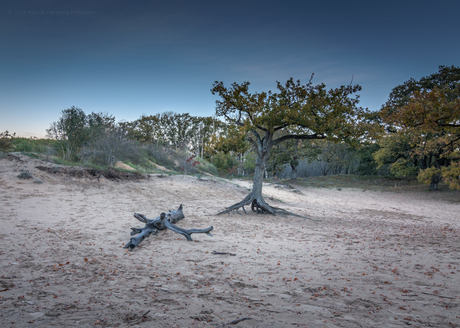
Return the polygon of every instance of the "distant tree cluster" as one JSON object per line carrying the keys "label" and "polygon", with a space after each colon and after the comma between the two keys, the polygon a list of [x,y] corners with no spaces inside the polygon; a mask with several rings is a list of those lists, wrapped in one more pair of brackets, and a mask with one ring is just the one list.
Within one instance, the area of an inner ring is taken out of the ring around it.
{"label": "distant tree cluster", "polygon": [[226,124],[212,117],[195,117],[188,114],[180,114],[172,112],[165,112],[153,115],[143,115],[136,121],[119,123],[129,134],[132,139],[144,142],[150,142],[162,146],[175,149],[175,150],[188,148],[198,157],[203,157],[206,150],[210,145],[212,137],[220,132]]}
{"label": "distant tree cluster", "polygon": [[59,148],[62,157],[69,160],[78,160],[79,156],[79,153],[84,145],[94,142],[104,135],[108,131],[114,128],[115,122],[115,118],[108,114],[92,112],[87,116],[82,109],[72,106],[71,108],[63,110],[59,119],[51,124],[49,129],[47,129],[47,135],[52,139],[60,141]]}
{"label": "distant tree cluster", "polygon": [[443,179],[452,189],[460,189],[460,68],[452,66],[440,66],[438,72],[418,80],[411,79],[393,89],[387,102],[382,108],[379,114],[385,131],[381,134],[379,142],[381,148],[375,153],[375,159],[380,166],[388,164],[392,174],[399,176],[418,175],[418,180],[430,184],[430,190],[437,190],[439,182]]}

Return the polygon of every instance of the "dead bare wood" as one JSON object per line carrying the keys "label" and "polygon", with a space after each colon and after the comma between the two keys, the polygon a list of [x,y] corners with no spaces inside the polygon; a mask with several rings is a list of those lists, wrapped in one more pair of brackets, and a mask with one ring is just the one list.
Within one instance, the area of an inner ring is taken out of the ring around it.
{"label": "dead bare wood", "polygon": [[123,247],[131,250],[138,246],[143,240],[151,234],[156,234],[160,230],[168,229],[184,236],[189,241],[193,241],[190,234],[197,233],[204,233],[212,237],[210,233],[214,228],[211,226],[205,229],[191,229],[187,230],[174,225],[185,217],[182,211],[182,203],[177,210],[171,211],[168,213],[161,213],[159,217],[153,220],[149,219],[144,214],[135,213],[134,217],[145,224],[144,228],[132,228],[131,236],[138,235],[131,238],[129,242]]}
{"label": "dead bare wood", "polygon": [[456,298],[454,297],[445,296],[441,295],[432,293],[421,292],[422,294],[436,296],[441,298],[454,299]]}
{"label": "dead bare wood", "polygon": [[218,255],[226,255],[235,256],[237,255],[233,253],[223,252],[212,251],[211,254]]}
{"label": "dead bare wood", "polygon": [[218,326],[215,328],[220,327],[224,327],[230,325],[235,325],[242,321],[248,320],[252,320],[259,321],[253,318],[248,317],[244,317],[242,318],[236,319],[231,321]]}

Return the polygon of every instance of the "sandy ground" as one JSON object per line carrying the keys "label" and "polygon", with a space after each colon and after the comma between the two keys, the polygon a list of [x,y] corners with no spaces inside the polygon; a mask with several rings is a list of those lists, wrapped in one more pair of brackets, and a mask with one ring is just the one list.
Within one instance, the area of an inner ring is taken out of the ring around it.
{"label": "sandy ground", "polygon": [[[358,189],[321,189],[303,188],[291,189],[275,185],[265,185],[264,190],[268,202],[307,217],[277,217],[249,213],[215,216],[217,212],[240,200],[248,193],[247,182],[183,176],[153,176],[143,181],[113,181],[102,178],[75,178],[36,170],[43,162],[22,156],[16,157],[0,159],[0,327],[7,327],[353,327],[460,327],[460,194],[451,194],[447,201],[442,193],[419,193],[415,194],[365,191]],[[144,226],[132,216],[134,212],[141,213],[152,219],[165,211],[175,209],[184,204],[185,219],[177,224],[185,228],[204,228],[213,225],[213,238],[203,234],[193,234],[194,242],[187,242],[184,237],[165,230],[143,241],[140,247],[130,252],[123,248],[130,238],[130,228]],[[21,170],[28,170],[35,178],[27,180],[18,179]],[[213,251],[235,255],[214,255]]]}

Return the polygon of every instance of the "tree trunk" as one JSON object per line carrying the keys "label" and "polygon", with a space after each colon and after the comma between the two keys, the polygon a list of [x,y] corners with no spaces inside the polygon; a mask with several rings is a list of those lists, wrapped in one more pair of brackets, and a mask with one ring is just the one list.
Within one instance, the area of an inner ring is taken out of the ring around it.
{"label": "tree trunk", "polygon": [[438,185],[442,178],[440,175],[434,175],[431,180],[429,190],[432,191],[437,191],[438,189]]}
{"label": "tree trunk", "polygon": [[270,152],[272,145],[266,140],[271,140],[271,138],[264,137],[265,142],[260,141],[256,150],[257,157],[256,159],[254,175],[253,183],[253,187],[251,193],[247,196],[240,202],[229,207],[224,211],[217,213],[220,214],[229,213],[240,208],[246,213],[244,206],[252,204],[255,199],[259,206],[259,207],[268,212],[274,214],[276,214],[273,208],[268,205],[263,198],[262,194],[263,178],[266,170],[265,169],[266,163],[269,157]]}
{"label": "tree trunk", "polygon": [[303,217],[280,208],[272,207],[266,203],[262,195],[263,178],[266,171],[266,164],[269,158],[271,150],[273,146],[273,133],[267,130],[264,130],[262,138],[257,130],[252,130],[251,132],[255,138],[248,138],[255,148],[257,156],[255,164],[255,169],[253,183],[253,187],[251,193],[248,195],[241,201],[225,209],[225,210],[216,214],[218,215],[231,212],[240,208],[246,213],[244,206],[251,205],[253,211],[260,213],[269,213],[275,215],[279,214],[284,215],[291,215]]}
{"label": "tree trunk", "polygon": [[[438,189],[438,185],[442,178],[440,174],[434,174],[432,178],[430,183],[430,187],[429,190],[432,191],[437,191]],[[441,165],[440,164],[440,156],[436,156],[435,159],[435,167],[438,169],[440,169]]]}
{"label": "tree trunk", "polygon": [[240,208],[246,213],[244,206],[251,205],[253,211],[260,213],[269,213],[275,215],[279,214],[284,215],[290,215],[299,216],[295,214],[280,208],[273,207],[267,204],[262,196],[263,178],[266,172],[266,163],[269,157],[272,146],[271,135],[267,133],[264,139],[259,141],[256,151],[257,156],[256,160],[252,192],[240,202],[229,207],[225,210],[216,214],[218,215],[231,212]]}
{"label": "tree trunk", "polygon": [[202,137],[201,150],[201,160],[203,160],[204,152],[204,136]]}
{"label": "tree trunk", "polygon": [[266,159],[265,162],[263,156],[258,155],[256,162],[253,181],[252,194],[253,194],[255,198],[260,197],[262,197],[262,193],[263,179],[265,172],[265,167]]}
{"label": "tree trunk", "polygon": [[297,168],[296,166],[291,164],[291,179],[296,179],[297,177]]}
{"label": "tree trunk", "polygon": [[193,229],[187,230],[174,225],[185,217],[182,211],[182,203],[177,210],[171,211],[167,214],[161,213],[159,217],[153,220],[148,219],[142,214],[135,213],[133,217],[146,224],[143,229],[137,228],[132,228],[131,236],[138,234],[136,236],[131,238],[129,242],[123,247],[131,250],[138,246],[143,240],[151,234],[156,234],[160,230],[169,229],[184,236],[189,241],[193,241],[190,234],[197,233],[205,233],[212,237],[210,233],[214,228],[211,226],[205,229]]}

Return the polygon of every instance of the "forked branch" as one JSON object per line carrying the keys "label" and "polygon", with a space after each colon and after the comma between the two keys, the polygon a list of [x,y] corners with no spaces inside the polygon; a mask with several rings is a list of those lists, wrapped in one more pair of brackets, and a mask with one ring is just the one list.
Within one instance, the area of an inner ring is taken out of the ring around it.
{"label": "forked branch", "polygon": [[153,220],[148,219],[144,214],[134,213],[134,217],[145,224],[144,228],[131,228],[131,239],[124,247],[131,250],[138,246],[143,240],[151,234],[156,234],[160,230],[169,229],[184,236],[189,241],[193,241],[190,234],[197,233],[204,233],[212,237],[210,233],[214,228],[211,226],[205,229],[193,229],[187,230],[174,225],[185,217],[182,211],[182,203],[177,210],[171,211],[168,213],[161,213],[159,217]]}

